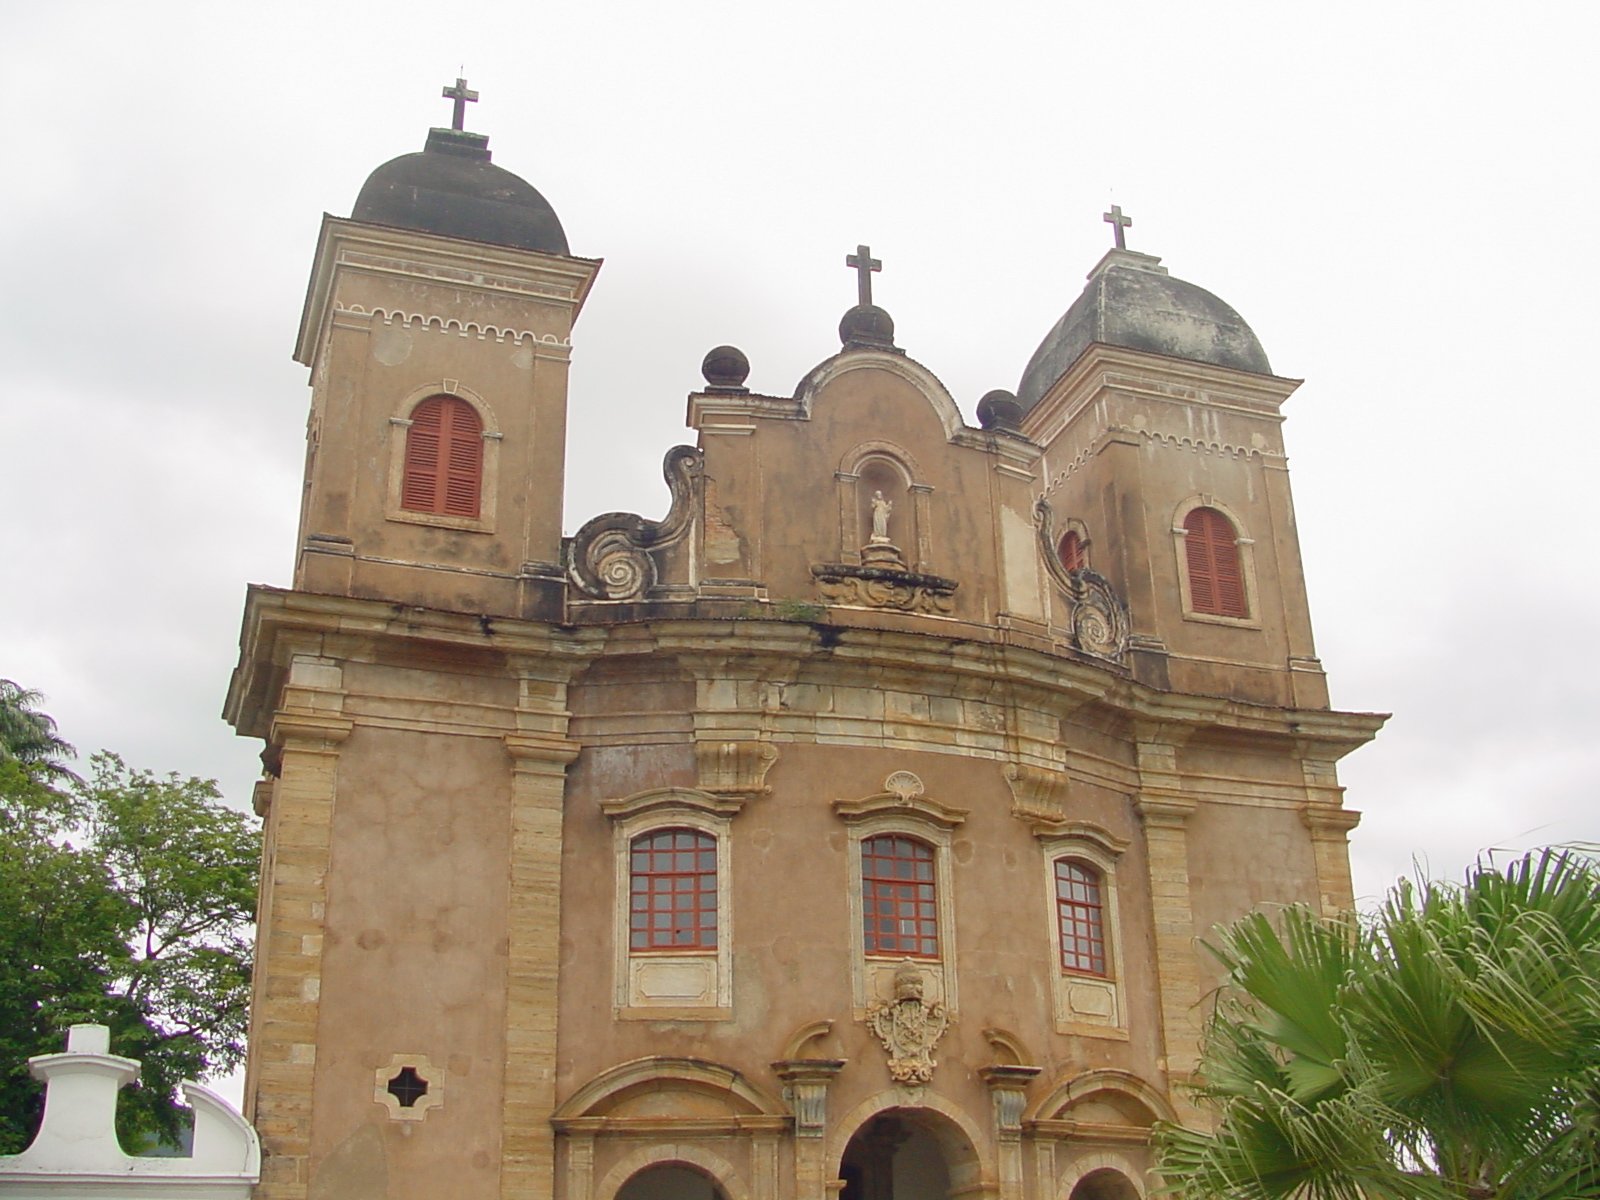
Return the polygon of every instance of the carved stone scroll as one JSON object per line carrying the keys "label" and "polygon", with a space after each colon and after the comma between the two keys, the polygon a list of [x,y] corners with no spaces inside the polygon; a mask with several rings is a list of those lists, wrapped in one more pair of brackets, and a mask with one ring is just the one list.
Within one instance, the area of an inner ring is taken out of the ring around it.
{"label": "carved stone scroll", "polygon": [[1085,654],[1121,664],[1126,662],[1131,625],[1128,607],[1104,577],[1087,568],[1068,571],[1056,552],[1052,510],[1048,501],[1041,497],[1035,504],[1034,515],[1038,544],[1049,574],[1068,600],[1067,627],[1072,646]]}
{"label": "carved stone scroll", "polygon": [[566,546],[566,569],[573,582],[585,596],[601,600],[630,601],[645,598],[657,582],[656,563],[651,553],[676,543],[691,528],[695,512],[701,507],[703,484],[703,455],[694,447],[678,446],[667,452],[662,469],[672,497],[668,514],[660,521],[647,520],[635,514],[615,512],[599,515],[586,522]]}

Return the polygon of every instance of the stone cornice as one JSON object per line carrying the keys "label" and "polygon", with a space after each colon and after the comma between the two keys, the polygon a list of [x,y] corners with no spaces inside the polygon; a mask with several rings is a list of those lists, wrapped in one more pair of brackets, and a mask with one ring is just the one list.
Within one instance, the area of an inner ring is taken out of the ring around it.
{"label": "stone cornice", "polygon": [[[1087,704],[1114,710],[1177,743],[1201,731],[1237,744],[1275,746],[1331,762],[1370,740],[1387,718],[1380,714],[1280,708],[1218,697],[1157,691],[1109,668],[979,637],[1002,632],[960,622],[947,634],[930,621],[927,633],[761,619],[645,619],[618,625],[572,626],[396,605],[390,602],[252,587],[247,599],[241,650],[225,709],[225,717],[244,735],[263,737],[284,682],[281,644],[333,646],[333,650],[431,644],[478,650],[476,669],[512,673],[511,660],[531,655],[564,661],[575,669],[596,658],[654,655],[690,660],[707,655],[724,659],[741,677],[790,679],[863,689],[894,688],[896,681],[922,681],[928,689],[990,707],[996,716],[996,736],[1004,738],[1014,709],[1058,716]],[[1041,762],[1053,761],[1054,750],[1040,740]],[[773,712],[752,714],[768,722]]]}

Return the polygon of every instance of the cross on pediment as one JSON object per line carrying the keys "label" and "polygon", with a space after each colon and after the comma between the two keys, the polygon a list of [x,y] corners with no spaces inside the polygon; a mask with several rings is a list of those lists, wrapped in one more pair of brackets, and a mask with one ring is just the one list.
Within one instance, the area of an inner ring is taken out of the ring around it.
{"label": "cross on pediment", "polygon": [[856,269],[858,276],[858,303],[862,306],[872,305],[871,273],[882,271],[882,262],[871,257],[868,245],[858,245],[857,252],[846,256],[846,266]]}
{"label": "cross on pediment", "polygon": [[1103,221],[1112,224],[1114,229],[1115,245],[1117,249],[1126,249],[1124,230],[1132,225],[1132,218],[1124,215],[1119,205],[1113,204],[1109,212],[1103,214]]}
{"label": "cross on pediment", "polygon": [[467,89],[467,80],[458,76],[453,87],[447,85],[442,91],[442,96],[454,102],[452,122],[452,129],[459,131],[464,130],[465,110],[466,103],[479,101],[479,92]]}

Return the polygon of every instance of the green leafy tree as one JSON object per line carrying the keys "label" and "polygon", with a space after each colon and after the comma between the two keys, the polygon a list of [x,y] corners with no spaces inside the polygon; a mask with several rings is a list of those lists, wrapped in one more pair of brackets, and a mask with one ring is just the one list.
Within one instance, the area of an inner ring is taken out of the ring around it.
{"label": "green leafy tree", "polygon": [[40,1087],[26,1072],[26,1057],[60,1051],[67,1025],[93,1020],[111,1026],[114,1052],[143,1060],[140,1084],[123,1092],[117,1119],[126,1146],[176,1141],[184,1118],[175,1103],[175,1087],[184,1078],[203,1078],[230,1069],[242,1059],[250,976],[249,930],[255,891],[258,839],[249,819],[222,804],[215,783],[130,769],[119,757],[102,753],[92,757],[88,779],[75,779],[66,790],[48,786],[19,759],[0,760],[0,1126],[0,1153],[20,1151],[30,1140],[39,1119]]}
{"label": "green leafy tree", "polygon": [[1544,850],[1499,869],[1480,862],[1461,885],[1402,882],[1371,921],[1329,921],[1296,907],[1273,919],[1253,914],[1228,929],[1213,949],[1228,973],[1202,1052],[1199,1096],[1218,1118],[1214,1133],[1167,1126],[1157,1131],[1158,1168],[1169,1192],[1185,1197],[1261,1200],[1571,1200],[1600,1196],[1600,879],[1593,862],[1572,853]]}
{"label": "green leafy tree", "polygon": [[75,748],[58,735],[55,720],[36,709],[43,698],[39,692],[24,688],[9,679],[0,679],[0,761],[17,761],[34,777],[48,783],[67,783],[77,778],[62,760],[75,757]]}

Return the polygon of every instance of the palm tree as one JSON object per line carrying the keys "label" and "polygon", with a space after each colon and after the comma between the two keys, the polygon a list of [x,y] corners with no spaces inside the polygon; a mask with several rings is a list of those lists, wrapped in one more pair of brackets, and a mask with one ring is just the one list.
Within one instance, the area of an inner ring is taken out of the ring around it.
{"label": "palm tree", "polygon": [[1600,1196],[1600,869],[1574,853],[1548,850],[1522,857],[1503,870],[1480,861],[1461,885],[1402,882],[1370,921],[1324,920],[1304,908],[1287,909],[1277,921],[1254,914],[1227,930],[1213,949],[1228,974],[1202,1053],[1199,1095],[1218,1117],[1214,1133],[1164,1125],[1157,1134],[1158,1167],[1168,1194],[1258,1200],[1566,1200]]}
{"label": "palm tree", "polygon": [[75,755],[75,748],[57,734],[55,720],[36,708],[43,698],[39,692],[24,688],[9,679],[0,679],[0,761],[15,760],[37,780],[44,783],[65,783],[78,779],[62,760]]}

